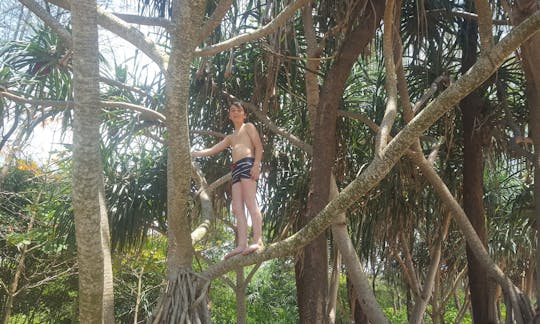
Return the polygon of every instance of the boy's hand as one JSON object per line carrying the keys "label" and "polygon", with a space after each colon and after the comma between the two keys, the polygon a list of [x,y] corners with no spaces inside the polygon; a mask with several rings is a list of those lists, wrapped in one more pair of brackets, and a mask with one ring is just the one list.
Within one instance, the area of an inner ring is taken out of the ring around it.
{"label": "boy's hand", "polygon": [[260,168],[256,166],[253,166],[251,169],[250,173],[251,175],[251,179],[255,180],[255,181],[259,179],[260,173]]}

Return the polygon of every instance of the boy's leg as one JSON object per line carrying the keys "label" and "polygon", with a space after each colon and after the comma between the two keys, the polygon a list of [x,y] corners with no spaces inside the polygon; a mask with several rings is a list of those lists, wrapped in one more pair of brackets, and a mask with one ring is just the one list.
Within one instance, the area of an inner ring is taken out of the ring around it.
{"label": "boy's leg", "polygon": [[244,209],[244,206],[242,188],[240,181],[232,185],[232,211],[235,216],[236,220],[237,238],[237,244],[236,248],[229,252],[225,257],[225,259],[229,258],[233,256],[242,253],[246,249],[247,245],[247,221]]}
{"label": "boy's leg", "polygon": [[256,192],[257,184],[255,180],[249,179],[241,179],[242,190],[243,194],[244,202],[249,212],[251,218],[253,231],[253,240],[252,244],[247,247],[241,254],[247,255],[257,250],[263,246],[262,235],[262,215],[259,207],[256,200]]}

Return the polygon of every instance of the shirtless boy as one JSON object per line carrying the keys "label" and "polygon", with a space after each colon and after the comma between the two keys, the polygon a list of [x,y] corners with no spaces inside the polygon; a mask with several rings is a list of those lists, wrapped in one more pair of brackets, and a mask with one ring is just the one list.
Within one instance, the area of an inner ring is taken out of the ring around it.
{"label": "shirtless boy", "polygon": [[[260,177],[262,153],[263,153],[261,140],[255,126],[251,123],[245,123],[246,115],[245,107],[239,102],[233,102],[229,109],[229,118],[232,122],[234,126],[234,130],[233,134],[227,135],[223,140],[212,147],[198,151],[192,152],[192,157],[202,157],[214,155],[224,150],[230,146],[232,150],[232,210],[237,222],[238,242],[238,246],[225,256],[226,259],[239,254],[247,255],[263,247],[262,234],[262,216],[256,200],[256,181]],[[251,217],[253,230],[253,240],[252,244],[248,245],[247,233],[247,220],[244,206],[247,208]]]}

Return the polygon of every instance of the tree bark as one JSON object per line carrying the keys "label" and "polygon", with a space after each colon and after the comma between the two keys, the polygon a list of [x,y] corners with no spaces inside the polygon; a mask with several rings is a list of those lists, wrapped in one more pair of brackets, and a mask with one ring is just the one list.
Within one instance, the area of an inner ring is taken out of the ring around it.
{"label": "tree bark", "polygon": [[[478,88],[463,99],[460,104],[463,121],[463,203],[465,212],[483,244],[487,248],[487,231],[483,200],[483,173],[484,169],[483,144],[483,130],[479,122],[482,117],[482,111],[487,108]],[[481,263],[467,244],[467,252],[469,284],[473,317],[474,323],[497,323],[497,316],[494,297],[490,292],[493,282],[486,276]],[[462,42],[463,55],[462,60],[462,73],[466,73],[475,62],[477,57],[478,31],[478,25],[476,21],[470,20],[465,20],[463,25]]]}
{"label": "tree bark", "polygon": [[150,320],[153,323],[190,323],[209,322],[209,317],[206,300],[207,281],[192,270],[192,263],[194,252],[191,236],[191,225],[188,213],[188,199],[190,190],[191,174],[191,163],[188,121],[188,104],[190,80],[190,68],[196,46],[206,7],[206,0],[197,0],[188,2],[176,0],[172,2],[173,8],[172,20],[176,24],[171,33],[171,52],[166,77],[166,124],[168,135],[167,182],[167,215],[168,225],[167,286]]}
{"label": "tree bark", "polygon": [[238,268],[236,271],[236,285],[234,289],[236,301],[236,312],[237,324],[247,324],[247,305],[246,290],[248,283],[244,277],[244,268]]}
{"label": "tree bark", "polygon": [[[336,126],[337,113],[346,81],[352,67],[356,62],[358,56],[373,37],[375,29],[382,16],[383,2],[378,2],[360,15],[361,4],[357,4],[351,16],[360,25],[350,30],[344,37],[343,44],[334,64],[328,73],[323,84],[316,113],[313,138],[313,154],[310,189],[307,206],[307,211],[302,226],[312,219],[325,207],[329,200],[329,185],[335,158]],[[321,323],[325,320],[328,271],[326,238],[324,233],[305,247],[295,267],[300,318],[301,323]]]}
{"label": "tree bark", "polygon": [[[538,33],[521,45],[522,58],[522,65],[524,72],[526,83],[526,93],[528,102],[530,137],[532,138],[534,146],[534,158],[533,162],[534,170],[534,209],[536,228],[536,250],[535,263],[537,278],[540,271],[540,231],[540,36]],[[540,9],[540,5],[538,1],[532,0],[519,0],[514,3],[513,11],[511,14],[514,24],[518,24]],[[537,301],[540,301],[540,280],[535,280],[537,306],[537,313],[540,308]],[[535,323],[540,322],[538,317]]]}
{"label": "tree bark", "polygon": [[99,103],[99,75],[98,54],[97,5],[95,0],[74,1],[72,6],[73,44],[74,107],[73,136],[73,199],[79,271],[79,319],[81,323],[114,323],[114,314],[112,269],[110,251],[110,237],[105,201],[102,160],[99,148],[100,139],[99,128],[100,124]]}
{"label": "tree bark", "polygon": [[[350,238],[347,228],[347,221],[345,213],[340,213],[336,218],[331,228],[334,241],[343,258],[343,263],[346,265],[348,282],[353,288],[348,291],[354,294],[354,299],[350,294],[349,297],[353,302],[351,306],[357,307],[353,314],[356,319],[357,313],[368,322],[380,324],[389,323],[386,317],[377,301],[367,275],[365,273],[355,248]],[[332,175],[330,186],[330,198],[333,199],[339,195],[335,179]]]}

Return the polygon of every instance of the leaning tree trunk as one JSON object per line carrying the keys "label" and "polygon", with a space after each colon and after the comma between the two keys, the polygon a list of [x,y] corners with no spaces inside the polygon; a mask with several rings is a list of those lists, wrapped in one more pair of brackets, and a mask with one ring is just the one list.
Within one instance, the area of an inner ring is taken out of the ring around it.
{"label": "leaning tree trunk", "polygon": [[79,319],[81,323],[114,323],[113,289],[109,231],[105,202],[102,161],[99,147],[100,139],[99,129],[100,123],[98,48],[97,7],[96,0],[72,1],[73,68],[74,84],[73,161],[73,200],[78,259],[79,277]]}
{"label": "leaning tree trunk", "polygon": [[[528,102],[530,135],[534,144],[534,200],[536,223],[536,274],[540,273],[540,235],[540,134],[540,34],[537,33],[527,41],[523,43],[521,47],[522,57],[522,64],[526,81],[526,93]],[[540,5],[538,1],[532,0],[519,0],[514,3],[512,10],[512,16],[514,24],[519,24],[537,10],[540,10]],[[536,301],[540,300],[540,280],[536,279]],[[539,308],[537,301],[537,309]],[[536,322],[540,322],[539,318]]]}
{"label": "leaning tree trunk", "polygon": [[187,2],[177,0],[173,2],[173,11],[172,20],[175,24],[175,28],[171,31],[171,54],[166,76],[166,124],[168,133],[167,186],[168,247],[167,262],[167,285],[153,314],[149,321],[153,323],[206,323],[210,321],[206,301],[206,282],[192,270],[192,263],[194,252],[191,237],[191,229],[188,214],[188,199],[190,190],[191,168],[191,163],[188,126],[188,104],[190,80],[190,68],[199,35],[206,6],[206,0],[196,0]]}
{"label": "leaning tree trunk", "polygon": [[[463,200],[464,210],[482,242],[487,247],[487,235],[486,222],[483,201],[483,182],[484,160],[482,150],[483,130],[478,122],[482,115],[482,110],[486,107],[480,92],[477,88],[460,102],[463,121]],[[467,253],[469,282],[473,319],[475,323],[498,323],[494,297],[491,293],[491,286],[495,285],[485,274],[481,264],[467,244]],[[462,72],[465,73],[477,60],[478,26],[476,21],[465,20],[463,27],[462,49],[463,47]]]}

